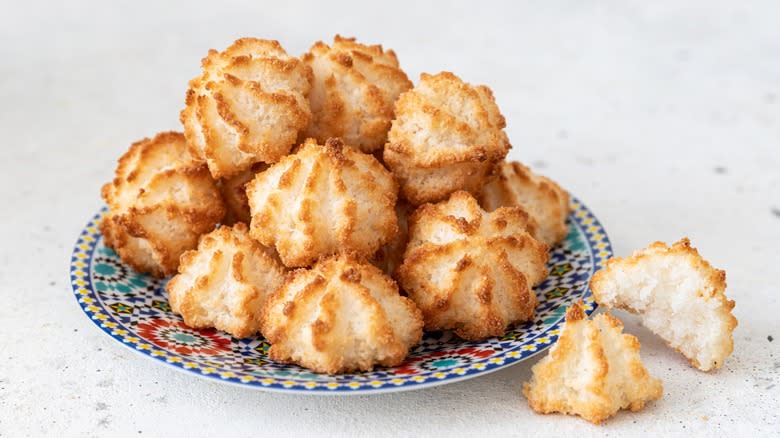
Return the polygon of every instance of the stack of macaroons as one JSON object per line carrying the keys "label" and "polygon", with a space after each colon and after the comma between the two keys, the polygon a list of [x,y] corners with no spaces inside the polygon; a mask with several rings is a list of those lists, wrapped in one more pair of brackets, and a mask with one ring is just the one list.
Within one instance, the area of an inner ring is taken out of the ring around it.
{"label": "stack of macaroons", "polygon": [[336,373],[400,364],[426,330],[452,329],[461,337],[473,340],[502,335],[510,326],[533,318],[537,301],[533,288],[545,278],[548,248],[564,239],[569,197],[558,185],[518,164],[503,162],[511,146],[504,130],[506,124],[489,87],[471,85],[449,72],[422,74],[416,87],[409,80],[393,51],[336,36],[331,46],[319,41],[300,58],[289,55],[277,41],[241,38],[221,53],[212,49],[202,61],[202,73],[190,82],[180,117],[184,133],[166,133],[134,144],[119,162],[114,181],[102,190],[110,211],[101,226],[107,243],[132,268],[160,277],[176,274],[167,287],[173,310],[194,328],[214,327],[241,338],[261,333],[273,344],[271,355],[274,360],[296,363],[319,372]]}

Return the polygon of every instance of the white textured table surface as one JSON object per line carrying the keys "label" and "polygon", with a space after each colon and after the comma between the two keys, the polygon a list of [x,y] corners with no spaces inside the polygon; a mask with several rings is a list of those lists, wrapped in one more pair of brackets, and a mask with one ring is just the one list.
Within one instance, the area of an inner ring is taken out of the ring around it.
{"label": "white textured table surface", "polygon": [[[340,5],[233,4],[211,5],[188,2],[164,7],[127,2],[16,2],[3,5],[0,21],[0,293],[0,436],[184,435],[437,435],[448,433],[481,436],[576,434],[633,435],[637,433],[775,435],[780,431],[780,332],[777,277],[780,263],[780,7],[777,2],[695,2],[684,7],[620,2],[587,6],[579,2],[515,4],[481,3],[404,7],[388,2],[371,7],[368,2]],[[587,203],[605,224],[619,256],[655,240],[675,240],[687,234],[714,265],[728,270],[729,296],[737,301],[735,350],[721,371],[707,374],[694,370],[625,313],[626,331],[639,337],[646,366],[664,381],[664,397],[639,414],[622,413],[599,428],[574,417],[534,415],[520,393],[521,382],[529,377],[532,360],[485,377],[433,389],[377,396],[328,398],[269,394],[196,379],[128,351],[94,327],[78,307],[68,284],[67,269],[72,245],[85,222],[101,205],[99,186],[110,178],[117,158],[132,141],[162,130],[177,129],[186,84],[208,48],[222,48],[239,36],[277,37],[291,53],[303,53],[314,40],[329,38],[337,32],[393,47],[413,80],[423,71],[453,70],[467,81],[491,85],[507,121],[514,157],[555,178]]]}

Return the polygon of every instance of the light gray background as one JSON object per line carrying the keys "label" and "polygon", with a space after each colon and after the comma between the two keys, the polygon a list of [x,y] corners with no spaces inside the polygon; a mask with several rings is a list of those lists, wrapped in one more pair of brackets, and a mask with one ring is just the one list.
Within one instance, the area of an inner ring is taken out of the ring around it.
{"label": "light gray background", "polygon": [[[633,435],[637,433],[778,435],[780,336],[777,281],[780,237],[780,3],[776,2],[602,2],[443,3],[436,6],[396,2],[312,3],[264,2],[212,4],[188,1],[164,6],[125,1],[6,2],[0,10],[0,288],[0,436],[181,435],[440,435]],[[664,381],[664,397],[639,414],[622,413],[600,428],[573,417],[537,415],[531,412],[519,389],[535,359],[483,378],[428,390],[379,396],[324,398],[270,394],[202,381],[129,352],[92,325],[72,298],[67,273],[71,248],[84,223],[101,205],[99,187],[111,178],[115,161],[131,142],[161,130],[177,129],[187,81],[197,73],[200,59],[210,47],[222,49],[239,36],[277,37],[290,53],[301,54],[317,39],[329,39],[337,32],[396,49],[403,67],[416,82],[419,72],[454,71],[468,81],[490,85],[508,122],[513,157],[552,177],[587,203],[605,224],[619,256],[657,240],[673,241],[687,234],[714,265],[728,270],[729,296],[737,301],[735,351],[719,373],[697,372],[623,312],[627,331],[639,337],[646,366]]]}

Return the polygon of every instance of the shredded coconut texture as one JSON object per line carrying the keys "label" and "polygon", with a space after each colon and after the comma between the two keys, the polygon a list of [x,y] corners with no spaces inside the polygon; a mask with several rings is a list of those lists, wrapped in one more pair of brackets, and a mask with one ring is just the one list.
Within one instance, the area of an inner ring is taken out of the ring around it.
{"label": "shredded coconut texture", "polygon": [[703,259],[686,237],[671,246],[657,242],[625,259],[615,258],[608,261],[606,267],[595,274],[591,280],[590,286],[598,303],[609,308],[616,307],[641,316],[643,324],[689,360],[692,365],[704,371],[720,368],[733,349],[733,331],[738,322],[731,312],[736,303],[725,296],[726,282],[726,271],[716,269]]}

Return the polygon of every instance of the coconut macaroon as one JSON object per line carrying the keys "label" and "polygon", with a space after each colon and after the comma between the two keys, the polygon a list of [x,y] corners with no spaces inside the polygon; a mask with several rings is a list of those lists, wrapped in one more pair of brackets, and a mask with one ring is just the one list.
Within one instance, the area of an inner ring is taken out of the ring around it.
{"label": "coconut macaroon", "polygon": [[246,184],[252,180],[256,174],[266,169],[268,165],[264,163],[256,163],[250,168],[230,177],[221,179],[218,183],[219,188],[226,205],[227,209],[225,216],[222,222],[224,224],[231,225],[238,222],[242,222],[246,224],[250,223],[251,217],[248,200],[246,193]]}
{"label": "coconut macaroon", "polygon": [[262,309],[266,299],[283,283],[286,271],[270,250],[249,237],[247,226],[238,222],[234,227],[223,226],[201,238],[197,250],[187,251],[182,255],[178,273],[166,286],[172,311],[181,315],[188,326],[195,328],[215,328],[229,333],[239,339],[258,333],[262,320]]}
{"label": "coconut macaroon", "polygon": [[195,247],[200,235],[213,229],[224,216],[225,208],[217,188],[205,164],[196,161],[189,151],[183,134],[174,132],[164,132],[134,143],[119,160],[113,181],[103,186],[102,195],[110,210],[103,219],[100,226],[106,245],[115,250],[122,260],[137,271],[160,277],[175,273],[182,253]]}
{"label": "coconut macaroon", "polygon": [[559,339],[547,355],[532,368],[532,380],[523,384],[523,392],[533,410],[544,414],[557,412],[578,415],[587,420],[598,424],[623,409],[639,411],[649,402],[659,399],[662,395],[662,382],[650,376],[640,359],[640,342],[633,336],[622,333],[623,323],[609,314],[600,314],[588,321],[579,303],[575,303],[567,310],[566,321]]}
{"label": "coconut macaroon", "polygon": [[353,38],[342,38],[337,34],[331,47],[320,41],[313,45],[309,52],[302,56],[302,61],[313,69],[314,79],[309,97],[313,119],[304,134],[323,142],[332,137],[341,137],[346,143],[356,147],[367,153],[372,153],[384,146],[393,116],[394,103],[400,94],[412,87],[412,83],[400,68],[397,57],[392,50],[383,51],[381,45],[362,45]]}
{"label": "coconut macaroon", "polygon": [[446,199],[448,195],[457,190],[469,191],[476,196],[497,162],[504,158],[511,146],[504,131],[505,119],[500,113],[490,89],[485,86],[473,86],[464,82],[452,73],[443,72],[436,75],[422,74],[416,87],[400,96],[395,105],[395,115],[383,156],[384,160],[400,182],[402,195],[414,205]]}
{"label": "coconut macaroon", "polygon": [[309,138],[297,151],[258,175],[246,187],[252,217],[250,231],[251,235],[265,245],[275,247],[285,265],[289,267],[308,266],[318,258],[342,251],[352,251],[363,257],[369,257],[394,237],[397,229],[397,221],[394,209],[397,195],[397,186],[391,174],[372,156],[346,145],[339,139],[329,139],[323,146]]}
{"label": "coconut macaroon", "polygon": [[312,71],[297,58],[289,56],[277,41],[248,38],[243,38],[236,41],[222,53],[212,49],[202,61],[202,74],[190,81],[186,96],[186,105],[180,115],[186,137],[194,152],[208,163],[209,169],[215,178],[227,177],[246,169],[256,162],[274,163],[288,153],[295,142],[300,131],[310,123],[311,115],[307,96],[311,87]]}
{"label": "coconut macaroon", "polygon": [[375,365],[392,366],[400,364],[408,354],[410,348],[421,340],[423,323],[421,314],[412,301],[399,295],[396,283],[375,267],[351,255],[340,255],[322,259],[310,269],[300,269],[291,274],[283,285],[266,303],[263,313],[262,333],[272,345],[268,353],[273,360],[295,363],[317,372],[332,374],[357,370],[370,371]]}
{"label": "coconut macaroon", "polygon": [[463,339],[474,340],[503,335],[509,325],[533,319],[537,300],[532,288],[546,277],[547,246],[532,237],[527,230],[529,215],[519,207],[504,207],[488,213],[481,209],[474,198],[466,192],[455,192],[446,202],[422,205],[409,219],[409,242],[398,275],[401,286],[422,310],[428,330],[452,329]]}
{"label": "coconut macaroon", "polygon": [[506,206],[521,206],[533,217],[538,227],[536,237],[550,246],[554,246],[565,238],[567,234],[566,220],[570,211],[568,193],[552,180],[544,176],[533,173],[529,168],[518,162],[503,162],[497,166],[497,177],[484,185],[479,199],[482,207],[489,211]]}
{"label": "coconut macaroon", "polygon": [[615,307],[640,315],[643,324],[688,359],[693,366],[704,371],[720,368],[733,349],[733,338],[732,333],[738,322],[731,312],[736,303],[725,296],[726,282],[726,271],[713,268],[691,245],[687,237],[670,246],[656,242],[624,259],[614,258],[607,262],[605,268],[597,272],[590,281],[590,287],[598,303],[609,308]]}

